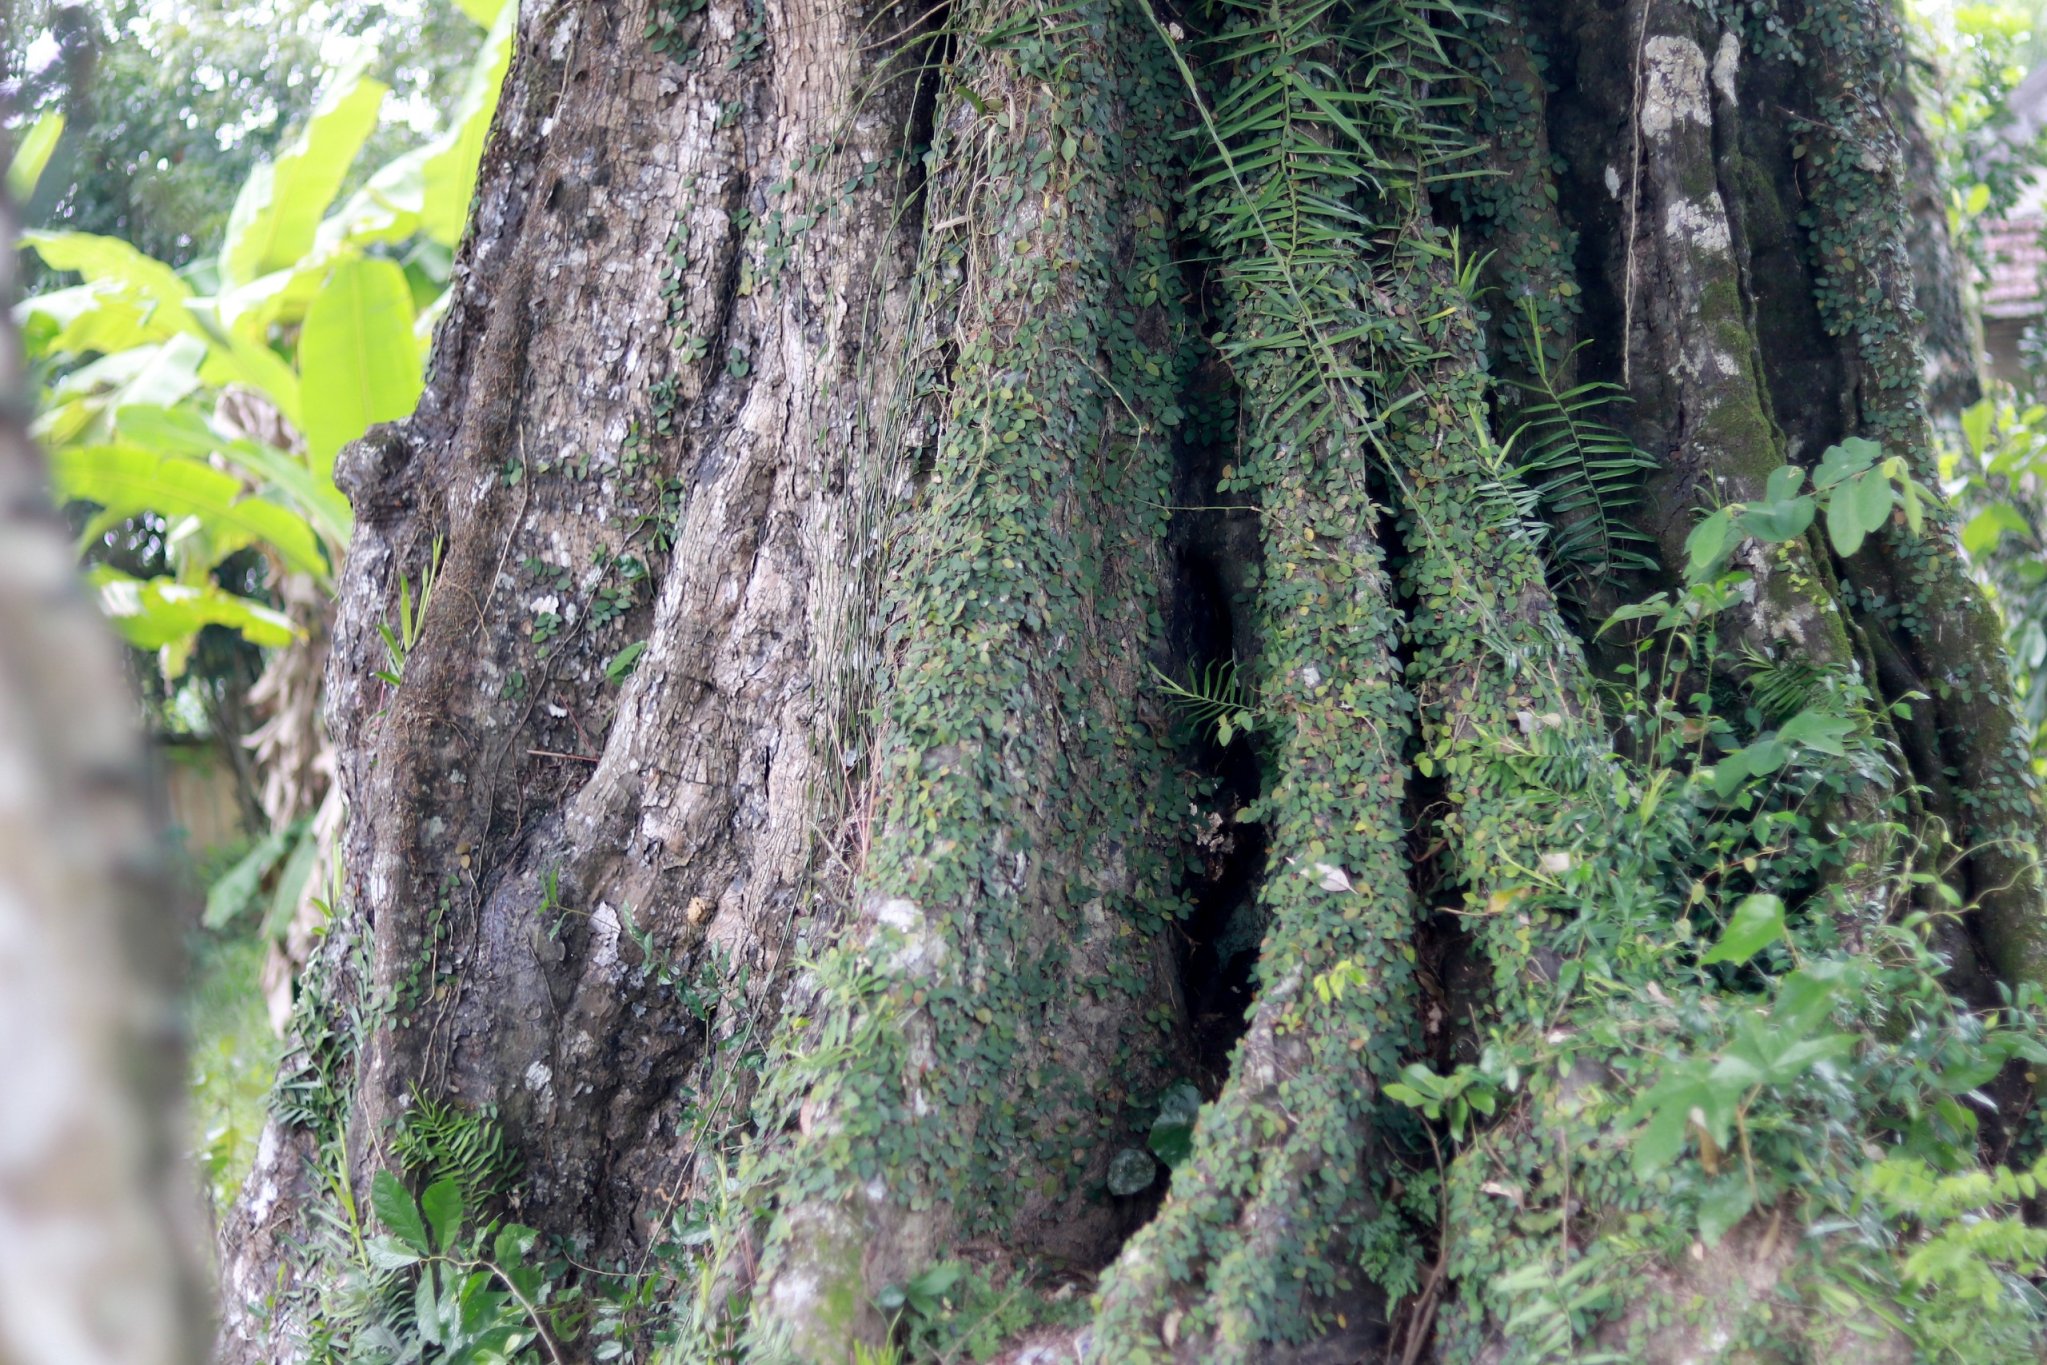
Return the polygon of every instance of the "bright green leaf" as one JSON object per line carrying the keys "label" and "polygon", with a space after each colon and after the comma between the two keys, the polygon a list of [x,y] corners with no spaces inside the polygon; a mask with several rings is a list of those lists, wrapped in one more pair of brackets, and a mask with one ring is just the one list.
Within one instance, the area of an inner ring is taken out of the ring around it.
{"label": "bright green leaf", "polygon": [[357,152],[375,125],[387,87],[358,70],[339,77],[316,104],[304,129],[273,162],[258,167],[243,185],[231,213],[219,259],[220,278],[226,285],[242,284],[295,263],[312,248],[320,220],[341,185]]}
{"label": "bright green leaf", "polygon": [[[139,301],[174,310],[192,296],[192,290],[171,267],[148,256],[119,238],[69,231],[32,231],[21,234],[23,244],[35,250],[47,266],[57,271],[77,271],[87,283],[110,284],[132,291]],[[183,326],[183,317],[168,313],[165,319]]]}
{"label": "bright green leaf", "polygon": [[1714,947],[1700,959],[1703,966],[1722,962],[1746,963],[1765,947],[1785,934],[1785,908],[1782,899],[1771,893],[1755,893],[1747,896],[1738,904],[1731,920]]}
{"label": "bright green leaf", "polygon": [[236,917],[253,901],[263,879],[286,853],[292,840],[300,831],[300,825],[294,824],[270,831],[256,842],[249,852],[212,882],[208,889],[202,923],[207,929],[219,929]]}
{"label": "bright green leaf", "polygon": [[1814,475],[1815,489],[1827,490],[1856,474],[1873,467],[1881,455],[1881,448],[1875,443],[1859,437],[1852,437],[1823,451],[1819,466]]}
{"label": "bright green leaf", "polygon": [[421,1259],[420,1255],[408,1249],[393,1237],[379,1235],[366,1239],[364,1248],[370,1263],[374,1268],[382,1270],[400,1270],[416,1265]]}
{"label": "bright green leaf", "polygon": [[413,1198],[394,1174],[387,1169],[380,1169],[372,1179],[371,1202],[377,1218],[403,1245],[422,1256],[431,1255],[426,1229]]}
{"label": "bright green leaf", "polygon": [[1748,1213],[1752,1204],[1753,1192],[1746,1172],[1734,1172],[1715,1181],[1701,1198],[1698,1207],[1698,1225],[1700,1238],[1708,1247],[1713,1246]]}
{"label": "bright green leaf", "polygon": [[1979,511],[1962,527],[1961,538],[1965,551],[1973,557],[1980,557],[1994,550],[2000,538],[2007,533],[2023,537],[2031,536],[2031,529],[2022,513],[2016,508],[2004,502],[1993,502]]}
{"label": "bright green leaf", "polygon": [[1738,525],[1741,532],[1772,544],[1784,543],[1803,535],[1814,519],[1816,507],[1810,495],[1748,505],[1741,514]]}
{"label": "bright green leaf", "polygon": [[1778,731],[1778,740],[1788,744],[1795,744],[1814,751],[1835,756],[1846,755],[1845,741],[1855,728],[1854,722],[1848,718],[1817,710],[1807,710],[1787,721]]}
{"label": "bright green leaf", "polygon": [[1687,579],[1698,580],[1708,576],[1731,546],[1734,538],[1734,512],[1723,507],[1702,519],[1688,535],[1686,543],[1688,558],[1686,573]]}
{"label": "bright green leaf", "polygon": [[65,447],[52,453],[50,464],[53,488],[59,499],[98,503],[109,518],[125,519],[151,510],[171,519],[189,516],[229,534],[225,543],[259,541],[270,545],[288,566],[324,579],[328,571],[312,530],[305,518],[288,508],[258,496],[246,496],[240,479],[194,459],[156,453],[136,445]]}
{"label": "bright green leaf", "polygon": [[432,1233],[433,1246],[443,1255],[452,1254],[454,1247],[454,1238],[459,1227],[464,1209],[459,1186],[453,1178],[443,1178],[428,1186],[421,1196],[421,1201],[427,1223]]}
{"label": "bright green leaf", "polygon": [[214,453],[253,476],[278,488],[338,548],[345,547],[352,533],[352,512],[344,495],[330,483],[321,483],[299,458],[275,448],[244,439],[223,437],[198,413],[158,406],[132,405],[116,412],[116,428],[127,441],[156,451],[203,458]]}
{"label": "bright green leaf", "polygon": [[169,578],[137,579],[104,566],[89,571],[88,578],[98,590],[102,612],[136,648],[167,650],[166,673],[173,678],[179,675],[191,640],[206,625],[217,625],[235,630],[254,645],[277,648],[289,644],[298,633],[289,618],[259,603],[228,593],[211,583],[185,584]]}
{"label": "bright green leaf", "polygon": [[26,205],[33,197],[42,175],[60,139],[65,126],[65,115],[53,110],[42,113],[16,141],[15,150],[6,171],[6,186],[9,197],[18,205]]}
{"label": "bright green leaf", "polygon": [[412,333],[413,303],[402,269],[390,260],[357,259],[339,265],[308,309],[300,340],[298,358],[303,390],[304,427],[316,476],[330,480],[333,460],[343,445],[361,436],[372,424],[404,417],[411,412],[423,387],[419,352]]}

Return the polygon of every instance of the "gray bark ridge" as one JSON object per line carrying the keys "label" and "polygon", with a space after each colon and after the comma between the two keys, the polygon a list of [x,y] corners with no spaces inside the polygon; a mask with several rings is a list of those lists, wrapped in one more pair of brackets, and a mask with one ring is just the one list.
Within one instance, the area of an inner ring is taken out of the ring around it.
{"label": "gray bark ridge", "polygon": [[[303,1348],[304,1305],[277,1287],[305,1255],[321,1190],[308,1171],[337,1142],[360,1197],[416,1095],[497,1113],[521,1157],[521,1188],[506,1211],[609,1256],[635,1249],[685,1195],[681,1129],[714,1039],[745,1035],[796,935],[822,933],[817,896],[845,797],[840,755],[823,739],[848,709],[878,522],[898,487],[873,448],[891,386],[868,340],[900,333],[916,220],[906,216],[914,70],[889,26],[803,2],[712,5],[687,21],[691,60],[647,50],[645,9],[620,3],[527,12],[479,183],[478,200],[420,411],[350,449],[336,470],[359,515],[338,611],[328,702],[349,809],[342,900],[298,1028],[300,1057],[343,1125],[330,1133],[275,1119],[222,1241],[223,1361],[287,1361]],[[422,631],[392,689],[377,625],[395,619],[401,579],[422,607]],[[675,982],[715,957],[721,979],[761,983],[705,1012]],[[340,1048],[314,1046],[350,1015],[365,1024]],[[644,639],[630,674],[613,664]]]}

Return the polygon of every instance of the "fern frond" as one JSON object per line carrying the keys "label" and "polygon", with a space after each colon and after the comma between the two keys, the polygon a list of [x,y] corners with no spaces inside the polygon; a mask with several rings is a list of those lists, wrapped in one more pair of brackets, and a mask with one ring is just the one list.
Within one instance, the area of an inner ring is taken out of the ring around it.
{"label": "fern frond", "polygon": [[454,1179],[468,1209],[478,1208],[509,1189],[517,1173],[518,1160],[506,1146],[503,1131],[490,1108],[471,1113],[414,1091],[413,1104],[400,1123],[394,1139],[394,1152],[402,1166],[424,1186],[442,1179]]}
{"label": "fern frond", "polygon": [[1239,677],[1235,659],[1211,662],[1199,675],[1190,675],[1189,684],[1182,685],[1153,666],[1152,674],[1165,694],[1188,715],[1197,728],[1212,729],[1218,742],[1227,746],[1238,733],[1252,733],[1256,727],[1256,717]]}
{"label": "fern frond", "polygon": [[[1521,457],[1516,473],[1535,489],[1544,515],[1554,531],[1549,541],[1552,564],[1557,571],[1588,579],[1616,570],[1653,570],[1656,566],[1650,539],[1627,523],[1626,514],[1640,502],[1642,481],[1658,463],[1602,416],[1613,403],[1629,401],[1625,390],[1613,384],[1592,380],[1562,390],[1541,345],[1527,348],[1535,367],[1535,381],[1519,385],[1529,396],[1521,421],[1508,443]],[[1537,324],[1532,301],[1523,300],[1531,336]]]}

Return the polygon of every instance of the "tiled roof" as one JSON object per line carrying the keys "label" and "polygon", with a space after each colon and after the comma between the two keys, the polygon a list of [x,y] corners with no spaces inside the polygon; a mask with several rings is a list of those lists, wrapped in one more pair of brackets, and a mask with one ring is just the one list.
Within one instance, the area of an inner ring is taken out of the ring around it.
{"label": "tiled roof", "polygon": [[1988,222],[1982,235],[1989,262],[1989,277],[1981,292],[1982,314],[1987,318],[2027,317],[2043,310],[2043,275],[2047,275],[2047,247],[2042,246],[2041,235],[2047,228],[2047,217],[2032,213]]}

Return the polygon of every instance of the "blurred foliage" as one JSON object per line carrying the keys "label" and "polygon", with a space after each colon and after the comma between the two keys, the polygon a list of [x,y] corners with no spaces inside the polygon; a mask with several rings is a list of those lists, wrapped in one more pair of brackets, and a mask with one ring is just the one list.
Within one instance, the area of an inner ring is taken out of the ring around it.
{"label": "blurred foliage", "polygon": [[1921,123],[1933,147],[1948,192],[1949,218],[1959,249],[1980,273],[1988,267],[1980,236],[1987,222],[2011,213],[2044,161],[2038,138],[2027,139],[2011,105],[2011,94],[2038,59],[2033,39],[2034,25],[2026,7],[2015,4],[1944,5],[1915,2],[1907,5],[1915,19],[1913,85]]}
{"label": "blurred foliage", "polygon": [[475,50],[476,25],[450,0],[96,0],[84,4],[20,0],[0,47],[0,104],[24,120],[53,109],[66,115],[67,130],[41,194],[28,204],[27,223],[120,237],[148,256],[183,265],[221,237],[237,187],[305,121],[327,74],[370,55],[371,73],[392,87],[391,117],[370,136],[363,162],[374,167],[434,128],[438,94],[454,87]]}
{"label": "blurred foliage", "polygon": [[[223,928],[203,927],[194,931],[189,941],[190,971],[184,998],[191,1078],[189,1125],[195,1158],[214,1210],[225,1210],[253,1162],[257,1141],[266,1116],[266,1097],[283,1048],[270,1028],[260,984],[267,941],[247,924]],[[246,844],[213,849],[189,863],[188,879],[195,887],[212,886],[242,855]]]}
{"label": "blurred foliage", "polygon": [[[336,451],[370,425],[411,411],[509,50],[516,7],[497,0],[168,4],[137,0],[68,7],[29,0],[4,32],[1,101],[10,112],[10,189],[27,203],[30,297],[16,309],[40,398],[35,427],[107,614],[154,666],[138,670],[146,701],[164,730],[213,735],[236,767],[247,827],[260,828],[241,740],[254,726],[247,697],[268,652],[298,636],[277,589],[284,572],[330,587],[350,537],[350,510],[330,477]],[[279,1054],[263,998],[266,955],[294,908],[311,835],[303,819],[187,862],[208,909],[192,933],[188,992],[193,1146],[215,1208],[225,1208],[251,1164]]]}
{"label": "blurred foliage", "polygon": [[[36,293],[18,309],[25,344],[44,386],[35,432],[49,453],[58,501],[93,508],[79,534],[106,611],[136,648],[157,651],[164,678],[179,678],[206,627],[225,627],[259,648],[290,644],[297,627],[251,583],[251,570],[302,573],[327,588],[349,540],[350,511],[331,480],[336,453],[373,423],[407,415],[421,390],[424,352],[459,237],[510,46],[514,7],[478,8],[475,17],[492,22],[439,133],[363,176],[355,173],[391,92],[361,61],[330,77],[296,135],[251,169],[228,211],[217,252],[176,269],[121,238],[72,229],[31,231],[24,239],[49,271],[81,282]],[[61,167],[55,158],[41,176],[45,187]]]}
{"label": "blurred foliage", "polygon": [[1985,586],[2003,619],[2021,705],[2031,734],[2035,768],[2047,774],[2047,511],[2047,407],[2023,398],[2009,385],[1997,384],[1989,396],[1963,413],[1958,431],[1946,434],[1941,470],[1963,515],[1962,542],[1978,580]]}

